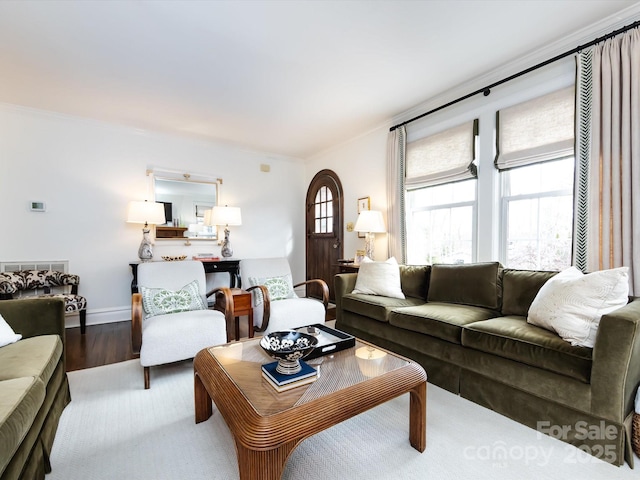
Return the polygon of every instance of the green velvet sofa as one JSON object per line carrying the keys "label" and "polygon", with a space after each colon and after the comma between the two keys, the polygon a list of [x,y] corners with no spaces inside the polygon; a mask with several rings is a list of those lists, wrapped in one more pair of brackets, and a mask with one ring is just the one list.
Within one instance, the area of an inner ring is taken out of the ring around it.
{"label": "green velvet sofa", "polygon": [[528,426],[572,444],[599,458],[616,465],[626,462],[633,466],[631,443],[631,422],[636,391],[640,381],[640,299],[631,298],[626,306],[602,317],[593,348],[573,346],[554,333],[527,323],[527,312],[540,287],[557,272],[504,269],[497,263],[460,265],[400,266],[401,287],[406,299],[351,293],[356,283],[357,273],[340,274],[335,277],[336,307],[336,328],[417,361],[425,368],[430,382]]}
{"label": "green velvet sofa", "polygon": [[54,438],[63,409],[71,400],[65,366],[64,345],[65,337],[65,323],[64,300],[57,298],[46,299],[0,300],[0,314],[16,333],[22,334],[22,340],[0,348],[0,480],[42,480],[51,469],[49,459]]}

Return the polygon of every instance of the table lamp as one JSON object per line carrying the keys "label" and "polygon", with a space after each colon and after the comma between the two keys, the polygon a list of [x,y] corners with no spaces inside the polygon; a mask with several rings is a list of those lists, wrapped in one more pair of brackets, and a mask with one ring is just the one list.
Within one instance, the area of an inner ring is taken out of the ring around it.
{"label": "table lamp", "polygon": [[138,256],[142,262],[151,260],[153,256],[152,247],[153,244],[149,237],[150,230],[148,227],[149,224],[162,224],[166,223],[164,205],[160,203],[143,201],[129,201],[127,220],[128,223],[144,223],[143,232],[143,237],[138,252]]}
{"label": "table lamp", "polygon": [[221,255],[227,258],[233,256],[233,250],[229,238],[230,231],[228,227],[242,224],[241,217],[241,209],[238,207],[231,207],[224,205],[226,206],[216,206],[212,208],[211,214],[209,219],[207,219],[205,214],[205,226],[209,222],[210,225],[225,226],[224,232],[225,236],[221,250]]}
{"label": "table lamp", "polygon": [[365,243],[366,256],[372,260],[374,260],[374,247],[375,233],[385,233],[386,231],[384,222],[382,212],[373,210],[363,210],[359,215],[355,225],[354,230],[358,232],[366,232]]}

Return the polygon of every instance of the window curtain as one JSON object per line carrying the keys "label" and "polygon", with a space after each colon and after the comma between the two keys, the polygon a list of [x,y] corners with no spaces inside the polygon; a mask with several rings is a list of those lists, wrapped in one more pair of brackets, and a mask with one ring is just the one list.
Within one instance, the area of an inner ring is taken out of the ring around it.
{"label": "window curtain", "polygon": [[633,274],[640,269],[640,34],[638,29],[633,29],[579,54],[577,58],[577,114],[576,131],[577,155],[575,209],[574,264],[586,271],[591,271],[626,266],[630,267],[630,293],[637,295],[640,291],[640,277]]}
{"label": "window curtain", "polygon": [[475,163],[475,142],[478,131],[478,120],[476,119],[441,132],[409,143],[406,148],[406,186],[410,189],[416,189],[473,178],[477,176],[477,169]]}
{"label": "window curtain", "polygon": [[395,257],[398,262],[402,264],[406,263],[406,232],[405,209],[405,168],[406,146],[406,129],[403,125],[388,133],[387,162],[387,217],[388,239],[388,257]]}
{"label": "window curtain", "polygon": [[574,95],[574,87],[571,86],[501,110],[496,113],[497,133],[496,137],[497,153],[494,165],[500,170],[529,165],[536,163],[573,156],[574,152],[574,112],[575,108]]}

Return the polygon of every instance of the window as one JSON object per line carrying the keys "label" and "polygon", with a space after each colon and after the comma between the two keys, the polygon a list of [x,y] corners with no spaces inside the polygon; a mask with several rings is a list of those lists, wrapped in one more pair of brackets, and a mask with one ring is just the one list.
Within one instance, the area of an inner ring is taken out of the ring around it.
{"label": "window", "polygon": [[409,123],[406,129],[406,149],[398,157],[404,160],[404,198],[393,199],[403,210],[403,231],[393,232],[392,241],[405,246],[405,262],[415,264],[500,261],[505,267],[515,268],[560,270],[571,264],[573,251],[573,222],[575,62],[572,57],[547,66],[493,90],[489,96],[478,95]]}
{"label": "window", "polygon": [[573,157],[530,165],[501,172],[502,188],[501,206],[504,227],[502,231],[502,263],[510,268],[516,268],[540,270],[561,270],[571,265],[574,161]]}
{"label": "window", "polygon": [[407,260],[410,264],[455,263],[471,262],[475,259],[476,205],[477,171],[475,163],[476,140],[478,132],[478,120],[473,120],[433,135],[424,137],[407,144],[406,196]]}
{"label": "window", "polygon": [[333,233],[333,208],[332,204],[333,200],[332,194],[329,188],[323,185],[317,192],[314,203],[315,209],[315,233]]}
{"label": "window", "polygon": [[475,243],[476,195],[476,179],[462,181],[420,189],[407,192],[407,263],[412,264],[457,263],[466,263],[474,261]]}
{"label": "window", "polygon": [[574,168],[573,148],[574,140],[574,87],[569,87],[507,108],[497,113],[497,155],[495,163],[500,172],[501,182],[501,261],[506,267],[541,270],[560,270],[571,265],[572,232],[573,224],[573,190]]}

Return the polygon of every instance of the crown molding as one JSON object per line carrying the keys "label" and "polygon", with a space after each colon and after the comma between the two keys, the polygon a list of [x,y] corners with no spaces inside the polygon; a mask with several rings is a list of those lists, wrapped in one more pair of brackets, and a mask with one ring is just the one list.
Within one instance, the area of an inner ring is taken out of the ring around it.
{"label": "crown molding", "polygon": [[640,19],[640,2],[600,21],[566,35],[560,40],[548,44],[525,55],[506,63],[499,67],[453,87],[393,117],[393,125],[399,124],[424,113],[470,93],[481,89],[487,86],[568,51],[590,42],[598,38],[630,24]]}

